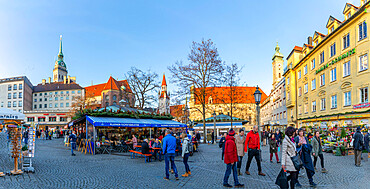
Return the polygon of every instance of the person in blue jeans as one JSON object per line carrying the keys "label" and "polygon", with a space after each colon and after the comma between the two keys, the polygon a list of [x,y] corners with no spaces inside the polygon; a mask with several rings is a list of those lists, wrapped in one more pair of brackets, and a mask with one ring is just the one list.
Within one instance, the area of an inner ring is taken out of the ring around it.
{"label": "person in blue jeans", "polygon": [[176,143],[176,139],[175,137],[171,135],[171,130],[167,129],[165,133],[165,137],[163,139],[163,149],[162,153],[164,154],[165,158],[165,169],[166,175],[164,178],[165,180],[169,180],[169,162],[171,162],[171,166],[175,174],[176,181],[177,180],[179,179],[178,174],[176,166],[174,161],[175,157]]}
{"label": "person in blue jeans", "polygon": [[72,131],[72,133],[69,137],[71,146],[71,150],[72,156],[76,156],[75,155],[73,151],[75,148],[76,150],[76,144],[77,136],[75,135],[75,131]]}

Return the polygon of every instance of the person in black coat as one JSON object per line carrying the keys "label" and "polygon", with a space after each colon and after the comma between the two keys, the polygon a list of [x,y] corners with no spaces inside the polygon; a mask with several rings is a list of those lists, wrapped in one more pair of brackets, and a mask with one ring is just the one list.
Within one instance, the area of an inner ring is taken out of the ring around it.
{"label": "person in black coat", "polygon": [[222,160],[224,160],[224,151],[226,139],[227,133],[224,133],[224,134],[220,140],[219,143],[220,148],[222,148]]}
{"label": "person in black coat", "polygon": [[354,135],[354,142],[353,142],[355,157],[355,165],[358,167],[362,166],[361,165],[361,159],[362,151],[364,148],[364,138],[361,132],[361,127],[359,127],[356,129],[356,133]]}
{"label": "person in black coat", "polygon": [[368,152],[366,153],[370,153],[369,145],[370,137],[370,131],[366,132],[368,133],[363,133],[365,134],[364,138],[364,142],[365,150]]}
{"label": "person in black coat", "polygon": [[142,154],[150,154],[149,148],[148,139],[144,139],[143,143],[141,144],[141,148]]}

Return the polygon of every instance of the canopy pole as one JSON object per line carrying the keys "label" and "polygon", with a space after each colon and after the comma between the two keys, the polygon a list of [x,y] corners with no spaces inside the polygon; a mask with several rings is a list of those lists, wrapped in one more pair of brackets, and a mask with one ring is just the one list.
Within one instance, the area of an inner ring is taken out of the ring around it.
{"label": "canopy pole", "polygon": [[151,126],[150,128],[150,139],[152,139]]}

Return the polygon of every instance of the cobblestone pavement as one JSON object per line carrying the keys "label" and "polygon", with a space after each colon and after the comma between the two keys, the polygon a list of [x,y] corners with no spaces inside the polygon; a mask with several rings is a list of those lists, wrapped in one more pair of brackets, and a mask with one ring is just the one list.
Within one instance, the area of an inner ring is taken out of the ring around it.
{"label": "cobblestone pavement", "polygon": [[[0,177],[0,188],[116,188],[222,188],[222,181],[226,167],[221,158],[220,148],[216,145],[200,145],[200,152],[194,154],[189,160],[192,176],[183,179],[180,175],[180,180],[176,181],[172,174],[169,181],[163,180],[164,172],[164,161],[158,162],[144,163],[144,158],[130,159],[129,154],[123,155],[84,155],[77,151],[77,156],[71,157],[69,148],[63,146],[63,141],[60,139],[50,141],[46,141],[38,140],[36,146],[36,156],[34,159],[34,166],[37,173],[26,173],[21,175]],[[364,162],[362,167],[354,167],[354,156],[337,157],[330,154],[325,154],[325,158],[326,168],[330,171],[326,174],[320,173],[316,173],[313,177],[319,188],[369,188],[370,180],[370,162]],[[268,147],[263,147],[263,159],[262,166],[263,172],[268,175],[264,177],[257,175],[257,168],[254,159],[250,168],[251,176],[244,175],[239,177],[240,182],[245,184],[247,188],[277,188],[274,183],[277,175],[280,170],[280,164],[268,162]],[[0,133],[0,171],[8,171],[12,169],[12,160],[9,155],[6,145],[5,135]],[[184,166],[180,159],[182,157],[176,157],[176,164],[180,174],[184,174]],[[308,188],[308,181],[305,175],[299,179],[304,188]],[[243,161],[242,171],[245,172],[246,156]],[[233,184],[232,175],[228,183]]]}

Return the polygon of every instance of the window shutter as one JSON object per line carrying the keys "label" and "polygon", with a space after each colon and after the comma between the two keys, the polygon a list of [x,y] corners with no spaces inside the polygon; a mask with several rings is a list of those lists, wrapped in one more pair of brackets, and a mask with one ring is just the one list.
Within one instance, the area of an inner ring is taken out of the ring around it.
{"label": "window shutter", "polygon": [[359,40],[362,40],[363,36],[362,31],[363,24],[360,24],[359,27]]}
{"label": "window shutter", "polygon": [[367,36],[367,24],[365,21],[363,24],[363,35],[365,39]]}

